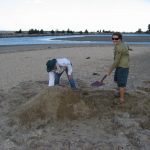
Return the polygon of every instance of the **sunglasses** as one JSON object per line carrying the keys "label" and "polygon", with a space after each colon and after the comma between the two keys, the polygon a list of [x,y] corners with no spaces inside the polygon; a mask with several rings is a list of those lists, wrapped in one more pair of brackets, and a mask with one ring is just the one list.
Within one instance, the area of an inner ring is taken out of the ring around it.
{"label": "sunglasses", "polygon": [[112,38],[112,40],[119,40],[119,38]]}

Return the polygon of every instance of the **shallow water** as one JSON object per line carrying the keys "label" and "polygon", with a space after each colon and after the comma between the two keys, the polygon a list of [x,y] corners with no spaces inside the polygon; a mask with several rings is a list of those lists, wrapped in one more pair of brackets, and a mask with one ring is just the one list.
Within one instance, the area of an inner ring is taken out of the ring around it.
{"label": "shallow water", "polygon": [[[112,44],[111,38],[111,34],[101,34],[99,35],[81,35],[63,36],[47,36],[29,37],[18,37],[0,38],[0,45],[23,45],[40,44]],[[136,45],[143,44],[150,44],[150,42],[144,40],[143,42],[143,37],[148,38],[150,37],[150,34],[125,34],[122,36],[130,38],[141,38],[141,41],[129,41],[128,44],[138,44]],[[97,38],[99,37],[104,38],[104,40],[102,39],[98,40],[94,39]],[[82,39],[82,40],[79,38],[85,38],[83,37],[89,38],[89,40]],[[73,38],[77,38],[79,39],[70,40]],[[111,39],[105,39],[106,37]],[[92,38],[93,38],[92,41],[91,38]]]}

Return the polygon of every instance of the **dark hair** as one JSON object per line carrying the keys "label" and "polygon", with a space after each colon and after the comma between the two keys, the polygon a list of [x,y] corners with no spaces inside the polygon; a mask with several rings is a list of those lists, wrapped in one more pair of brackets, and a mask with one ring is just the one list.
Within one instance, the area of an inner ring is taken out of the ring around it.
{"label": "dark hair", "polygon": [[112,38],[114,35],[118,36],[118,37],[122,42],[122,34],[119,32],[115,32],[112,34]]}

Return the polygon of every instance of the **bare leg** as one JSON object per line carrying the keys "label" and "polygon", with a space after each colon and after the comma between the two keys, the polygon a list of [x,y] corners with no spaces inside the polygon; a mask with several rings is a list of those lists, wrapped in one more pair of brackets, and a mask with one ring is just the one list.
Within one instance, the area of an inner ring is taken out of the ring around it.
{"label": "bare leg", "polygon": [[[120,97],[120,94],[118,84],[117,86],[114,90],[114,96],[116,97]],[[117,81],[113,81],[116,83],[117,85]]]}
{"label": "bare leg", "polygon": [[125,102],[124,98],[125,94],[125,87],[121,87],[119,88],[120,98],[120,103],[124,103]]}

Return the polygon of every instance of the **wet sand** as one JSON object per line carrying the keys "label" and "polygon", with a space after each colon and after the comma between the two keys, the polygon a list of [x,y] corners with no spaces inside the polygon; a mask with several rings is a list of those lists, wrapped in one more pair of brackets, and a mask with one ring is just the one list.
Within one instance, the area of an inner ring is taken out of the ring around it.
{"label": "wet sand", "polygon": [[[100,36],[96,35],[98,36],[94,35],[92,35],[94,36],[90,35],[85,36],[87,35],[84,36],[83,34],[83,37],[76,37],[62,38],[57,38],[57,40],[62,40],[77,41],[110,41],[112,40],[111,37],[112,39],[111,35],[109,36],[108,37],[106,33],[106,36]],[[146,35],[142,36],[137,36],[139,35],[135,36],[137,35],[131,36],[125,36],[124,34],[123,39],[125,42],[150,42],[150,36],[148,36],[150,34],[147,34],[147,36]]]}

